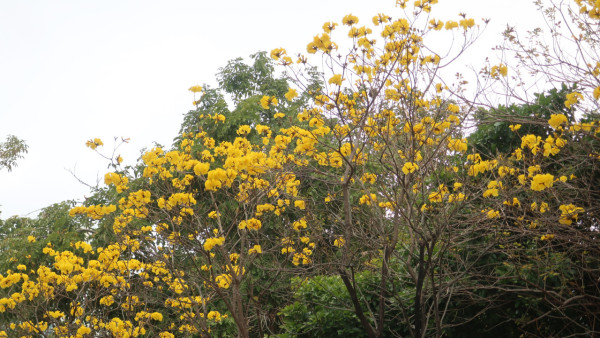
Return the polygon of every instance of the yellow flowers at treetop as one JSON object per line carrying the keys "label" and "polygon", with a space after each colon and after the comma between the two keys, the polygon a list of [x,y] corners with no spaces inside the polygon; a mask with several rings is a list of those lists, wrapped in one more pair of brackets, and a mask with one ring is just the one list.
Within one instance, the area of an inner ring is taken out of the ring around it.
{"label": "yellow flowers at treetop", "polygon": [[190,87],[189,90],[190,91],[194,93],[198,93],[203,91],[203,88],[201,86],[197,85]]}
{"label": "yellow flowers at treetop", "polygon": [[492,78],[498,78],[499,75],[506,77],[508,72],[508,69],[506,65],[501,64],[499,65],[493,66],[491,69],[490,74]]}
{"label": "yellow flowers at treetop", "polygon": [[86,146],[94,150],[99,146],[103,146],[104,145],[101,139],[97,138],[95,138],[87,141],[86,142]]}
{"label": "yellow flowers at treetop", "polygon": [[325,22],[322,27],[326,34],[327,33],[331,33],[335,28],[338,24],[334,22]]}
{"label": "yellow flowers at treetop", "polygon": [[282,48],[275,48],[277,49],[273,49],[270,54],[271,58],[275,60],[279,60],[282,56],[286,54],[286,50]]}
{"label": "yellow flowers at treetop", "polygon": [[359,20],[358,17],[351,15],[353,14],[349,14],[343,17],[342,22],[345,25],[351,26],[358,23]]}

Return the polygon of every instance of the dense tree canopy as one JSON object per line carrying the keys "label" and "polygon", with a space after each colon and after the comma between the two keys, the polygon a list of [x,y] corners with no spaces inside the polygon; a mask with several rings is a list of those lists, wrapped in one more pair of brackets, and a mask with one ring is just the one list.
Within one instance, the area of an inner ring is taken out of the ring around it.
{"label": "dense tree canopy", "polygon": [[[186,114],[173,146],[146,149],[137,164],[123,167],[121,157],[108,156],[111,170],[82,205],[58,204],[48,208],[35,220],[14,218],[1,222],[0,263],[6,272],[0,276],[0,336],[158,336],[281,336],[285,337],[360,336],[373,337],[404,336],[592,336],[598,333],[600,316],[600,246],[597,241],[600,200],[597,101],[600,97],[600,65],[596,41],[600,6],[594,1],[574,0],[575,11],[558,5],[545,12],[551,22],[560,13],[573,19],[570,29],[582,32],[570,40],[583,50],[587,66],[544,47],[541,56],[557,62],[536,62],[540,52],[528,47],[509,29],[503,51],[518,53],[518,62],[545,75],[556,88],[527,96],[534,98],[505,106],[488,107],[465,97],[464,80],[455,85],[440,76],[442,69],[471,47],[483,24],[461,14],[458,21],[437,19],[434,0],[418,0],[411,8],[402,0],[397,15],[379,14],[372,19],[373,27],[359,26],[359,18],[346,14],[339,23],[328,22],[307,46],[307,55],[290,56],[283,47],[251,55],[249,65],[242,58],[229,61],[217,74],[218,87],[192,86],[195,109]],[[489,88],[511,88],[518,77],[505,59],[481,72]],[[442,51],[429,44],[431,36],[445,36],[462,42]],[[100,152],[104,144],[100,139],[89,139],[87,146]],[[342,50],[340,35],[347,35],[352,47]],[[516,97],[516,91],[507,90],[503,94]]]}

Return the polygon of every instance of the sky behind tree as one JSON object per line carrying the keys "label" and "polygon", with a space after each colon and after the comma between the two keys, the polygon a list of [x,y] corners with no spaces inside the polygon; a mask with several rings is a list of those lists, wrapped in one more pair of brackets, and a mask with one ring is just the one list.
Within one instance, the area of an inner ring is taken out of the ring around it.
{"label": "sky behind tree", "polygon": [[[39,209],[56,202],[73,199],[81,201],[90,189],[79,180],[91,185],[101,182],[108,162],[84,146],[87,139],[100,138],[105,142],[103,152],[111,155],[115,137],[131,138],[131,142],[118,149],[127,164],[134,164],[144,147],[152,147],[155,142],[168,147],[177,133],[184,113],[192,109],[193,94],[186,90],[193,85],[206,83],[216,86],[214,75],[228,60],[279,47],[286,48],[289,54],[305,53],[306,45],[326,21],[340,22],[344,15],[351,13],[359,17],[362,24],[371,25],[371,19],[377,12],[400,18],[401,11],[392,0],[357,1],[353,0],[284,2],[272,0],[212,2],[198,1],[40,1],[3,1],[0,5],[0,139],[12,133],[27,141],[29,151],[12,172],[0,171],[0,219],[15,215],[34,216]],[[481,18],[492,18],[491,23],[478,42],[463,59],[463,63],[481,66],[485,57],[496,58],[490,48],[501,42],[501,32],[508,23],[524,31],[543,23],[533,4],[526,0],[441,0],[432,11],[432,17],[457,20],[461,11],[481,22]]]}

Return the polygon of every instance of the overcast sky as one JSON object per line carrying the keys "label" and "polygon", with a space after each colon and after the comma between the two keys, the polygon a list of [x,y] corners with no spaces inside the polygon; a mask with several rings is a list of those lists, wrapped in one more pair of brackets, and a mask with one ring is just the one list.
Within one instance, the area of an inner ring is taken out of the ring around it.
{"label": "overcast sky", "polygon": [[[73,199],[81,201],[90,190],[68,172],[73,171],[79,179],[93,185],[107,172],[107,162],[85,146],[86,140],[97,137],[105,141],[104,151],[111,152],[114,137],[126,137],[132,140],[118,150],[129,164],[135,163],[141,149],[152,146],[154,141],[169,146],[177,133],[184,113],[192,108],[193,94],[187,91],[190,86],[204,83],[215,84],[214,74],[231,59],[278,47],[285,47],[290,54],[304,51],[312,36],[321,32],[322,23],[332,20],[339,22],[344,15],[351,13],[358,16],[363,23],[370,24],[372,15],[382,12],[397,18],[400,14],[393,0],[305,0],[298,2],[267,0],[243,1],[154,1],[105,0],[101,1],[28,0],[24,1],[0,1],[0,140],[11,134],[28,141],[29,151],[12,172],[0,171],[0,218],[5,219],[13,215],[35,216],[39,209],[56,202]],[[492,18],[490,26],[468,57],[473,64],[481,64],[486,55],[493,56],[490,48],[501,41],[500,33],[507,23],[528,28],[540,17],[529,0],[440,0],[432,12],[433,17],[457,20],[460,11],[475,19]]]}

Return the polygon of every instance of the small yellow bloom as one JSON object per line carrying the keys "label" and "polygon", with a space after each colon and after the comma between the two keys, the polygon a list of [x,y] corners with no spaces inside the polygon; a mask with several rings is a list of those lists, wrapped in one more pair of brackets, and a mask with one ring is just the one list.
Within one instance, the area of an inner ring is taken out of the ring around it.
{"label": "small yellow bloom", "polygon": [[533,177],[533,178],[531,182],[531,190],[536,191],[541,191],[547,188],[549,188],[553,186],[554,180],[554,176],[550,174],[538,174]]}
{"label": "small yellow bloom", "polygon": [[501,64],[500,65],[494,66],[492,68],[490,74],[492,78],[498,78],[499,75],[506,77],[507,75],[507,68],[505,65]]}
{"label": "small yellow bloom", "polygon": [[328,83],[330,84],[334,84],[338,86],[341,86],[343,80],[341,75],[339,74],[335,74],[329,79]]}
{"label": "small yellow bloom", "polygon": [[371,202],[376,202],[377,198],[378,197],[374,194],[372,193],[370,194],[366,194],[361,197],[359,201],[360,204],[363,205],[361,204],[371,205]]}
{"label": "small yellow bloom", "polygon": [[568,122],[568,121],[566,116],[562,114],[552,114],[550,119],[548,121],[549,125],[554,129],[558,129],[564,124],[565,126]]}
{"label": "small yellow bloom", "polygon": [[513,124],[509,125],[509,129],[514,132],[518,131],[521,127],[521,124],[511,125]]}
{"label": "small yellow bloom", "polygon": [[278,102],[278,100],[274,97],[267,96],[263,96],[260,101],[260,103],[263,109],[270,109],[270,106],[277,106]]}
{"label": "small yellow bloom", "polygon": [[578,217],[578,214],[583,212],[585,210],[584,209],[580,207],[576,207],[575,205],[571,204],[567,205],[560,205],[559,208],[561,211],[561,215],[559,219],[559,223],[562,224],[567,225],[571,225],[573,221],[577,221]]}
{"label": "small yellow bloom", "polygon": [[457,22],[453,21],[447,21],[445,25],[445,29],[447,30],[451,30],[458,27],[459,24]]}
{"label": "small yellow bloom", "polygon": [[190,87],[188,90],[194,93],[202,92],[203,88],[201,86],[197,85]]}
{"label": "small yellow bloom", "polygon": [[570,109],[573,104],[575,104],[579,103],[579,101],[584,99],[583,95],[581,93],[577,92],[573,92],[566,95],[566,100],[564,103],[566,108]]}
{"label": "small yellow bloom", "polygon": [[345,243],[345,239],[342,237],[338,237],[340,238],[335,239],[333,245],[339,248],[343,247]]}
{"label": "small yellow bloom", "polygon": [[460,20],[460,25],[465,31],[470,28],[474,26],[475,26],[475,22],[473,18],[469,18],[471,19],[466,19]]}
{"label": "small yellow bloom", "polygon": [[410,173],[412,173],[419,169],[419,167],[416,163],[408,162],[404,164],[402,170],[405,175],[407,175]]}
{"label": "small yellow bloom", "polygon": [[86,146],[94,150],[99,146],[103,146],[104,145],[101,139],[97,138],[95,138],[87,141],[86,142]]}
{"label": "small yellow bloom", "polygon": [[359,20],[358,17],[351,15],[353,14],[349,14],[343,17],[342,22],[345,25],[351,26],[358,23]]}
{"label": "small yellow bloom", "polygon": [[248,135],[251,131],[251,127],[248,125],[242,125],[238,128],[237,133],[238,135],[243,136]]}
{"label": "small yellow bloom", "polygon": [[437,31],[441,30],[444,26],[444,23],[440,20],[431,19],[429,22],[430,26],[428,27]]}
{"label": "small yellow bloom", "polygon": [[258,245],[254,245],[253,247],[248,250],[248,254],[260,254],[262,253],[262,249],[260,245],[256,244]]}
{"label": "small yellow bloom", "polygon": [[289,88],[287,93],[284,95],[285,97],[288,101],[292,101],[294,98],[298,96],[298,94],[296,90],[292,88]]}
{"label": "small yellow bloom", "polygon": [[212,237],[206,239],[203,246],[204,250],[209,251],[210,251],[214,248],[213,247],[217,245],[222,246],[225,240],[225,238],[224,237],[212,238]]}
{"label": "small yellow bloom", "polygon": [[276,48],[272,50],[270,54],[271,58],[275,60],[279,60],[280,58],[286,54],[286,50],[282,48]]}
{"label": "small yellow bloom", "polygon": [[294,202],[294,206],[300,209],[304,210],[305,208],[305,201],[301,200],[298,200]]}
{"label": "small yellow bloom", "polygon": [[499,217],[499,211],[498,211],[491,209],[486,212],[487,218],[491,219]]}
{"label": "small yellow bloom", "polygon": [[335,29],[335,27],[339,24],[332,22],[328,22],[324,23],[322,28],[326,33],[330,33],[331,31]]}

